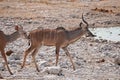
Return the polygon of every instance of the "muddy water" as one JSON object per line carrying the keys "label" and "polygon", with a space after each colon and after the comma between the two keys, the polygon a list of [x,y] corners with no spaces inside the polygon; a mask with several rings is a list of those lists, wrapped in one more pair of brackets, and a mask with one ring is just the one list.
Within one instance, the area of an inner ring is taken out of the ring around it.
{"label": "muddy water", "polygon": [[96,35],[96,37],[94,38],[99,39],[103,39],[111,41],[116,41],[116,42],[120,41],[120,27],[113,27],[109,28],[93,28],[95,29],[92,28],[90,29],[92,33]]}

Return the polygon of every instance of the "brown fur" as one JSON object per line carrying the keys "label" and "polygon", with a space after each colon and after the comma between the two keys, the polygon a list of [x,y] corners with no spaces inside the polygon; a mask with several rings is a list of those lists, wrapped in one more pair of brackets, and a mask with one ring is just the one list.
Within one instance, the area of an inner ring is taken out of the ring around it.
{"label": "brown fur", "polygon": [[7,66],[8,70],[10,74],[13,74],[10,69],[8,65],[6,54],[7,54],[11,53],[10,54],[13,52],[11,50],[9,53],[9,51],[6,53],[5,52],[4,50],[7,44],[8,43],[13,41],[20,37],[22,35],[24,35],[25,38],[27,36],[25,32],[24,32],[22,27],[15,26],[15,30],[17,30],[17,31],[10,35],[3,34],[5,33],[2,31],[0,31],[0,51],[2,56],[5,61],[5,63]]}
{"label": "brown fur", "polygon": [[24,54],[25,54],[24,57],[23,63],[21,68],[23,68],[25,64],[27,55],[31,52],[32,52],[32,57],[36,67],[37,71],[39,71],[37,64],[35,60],[35,56],[38,51],[38,50],[42,45],[51,46],[55,46],[56,48],[56,64],[57,66],[59,55],[59,51],[61,47],[65,52],[68,57],[69,57],[72,64],[74,71],[75,69],[75,67],[71,57],[67,49],[67,46],[72,43],[79,39],[82,35],[86,34],[86,33],[90,35],[88,36],[93,36],[93,35],[88,29],[88,24],[84,19],[82,15],[82,18],[83,22],[87,25],[85,26],[81,26],[82,23],[80,23],[80,27],[77,28],[73,30],[69,30],[71,31],[64,29],[66,28],[60,27],[59,27],[55,29],[37,29],[30,32],[29,37],[31,45],[30,48],[27,49]]}

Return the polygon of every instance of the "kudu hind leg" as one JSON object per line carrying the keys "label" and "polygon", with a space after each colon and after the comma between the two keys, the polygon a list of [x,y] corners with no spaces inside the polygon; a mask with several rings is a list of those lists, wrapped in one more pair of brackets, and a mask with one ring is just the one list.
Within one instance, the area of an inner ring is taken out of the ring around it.
{"label": "kudu hind leg", "polygon": [[34,51],[32,53],[33,62],[34,62],[36,69],[38,72],[40,71],[38,67],[36,62],[35,57],[39,49],[40,48],[38,48],[34,49]]}
{"label": "kudu hind leg", "polygon": [[13,74],[10,69],[8,65],[8,63],[6,55],[4,51],[5,50],[1,50],[2,57],[4,58],[5,62],[5,63],[7,66],[7,68],[10,74],[13,75]]}
{"label": "kudu hind leg", "polygon": [[65,52],[68,57],[69,57],[71,64],[72,62],[73,70],[75,70],[75,66],[72,60],[72,58],[69,52],[65,46],[64,48],[62,48]]}
{"label": "kudu hind leg", "polygon": [[25,66],[27,55],[35,48],[31,46],[25,51],[24,56],[23,63],[21,67],[21,69]]}

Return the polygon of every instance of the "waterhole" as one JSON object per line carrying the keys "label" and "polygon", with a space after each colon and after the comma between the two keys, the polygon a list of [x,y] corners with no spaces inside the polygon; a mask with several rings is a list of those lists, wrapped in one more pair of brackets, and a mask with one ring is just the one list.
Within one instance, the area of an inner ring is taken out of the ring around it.
{"label": "waterhole", "polygon": [[97,36],[94,38],[98,39],[102,39],[110,41],[115,41],[116,42],[120,41],[120,27],[112,27],[108,28],[90,28],[90,31],[95,35]]}

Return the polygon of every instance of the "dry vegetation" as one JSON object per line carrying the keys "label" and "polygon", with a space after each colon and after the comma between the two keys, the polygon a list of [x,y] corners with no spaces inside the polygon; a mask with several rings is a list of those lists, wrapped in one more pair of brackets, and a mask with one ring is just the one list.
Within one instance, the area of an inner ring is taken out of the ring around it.
{"label": "dry vegetation", "polygon": [[[71,24],[78,24],[80,22],[81,14],[82,13],[84,13],[91,25],[91,28],[95,23],[94,27],[104,27],[115,26],[119,26],[120,24],[120,15],[119,17],[120,11],[119,0],[114,0],[116,1],[110,0],[106,0],[98,1],[94,0],[88,1],[80,0],[82,1],[76,0],[57,0],[59,1],[53,0],[19,0],[13,0],[7,1],[5,0],[0,2],[0,16],[3,17],[21,18],[23,19],[28,18],[32,20],[36,20],[41,19],[39,20],[44,20],[51,17],[57,19],[55,20],[59,20],[57,24],[57,22],[54,23],[59,25],[64,24],[70,24],[67,22],[74,22]],[[107,24],[106,21],[109,21],[110,23],[111,24]],[[104,12],[103,14],[100,12]],[[77,23],[74,23],[75,22]],[[105,25],[106,24],[108,25]]]}

